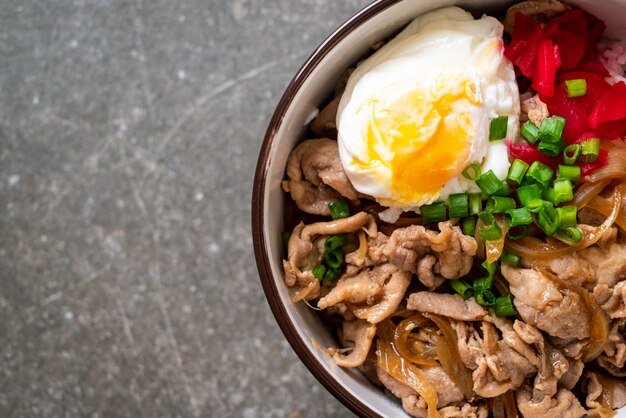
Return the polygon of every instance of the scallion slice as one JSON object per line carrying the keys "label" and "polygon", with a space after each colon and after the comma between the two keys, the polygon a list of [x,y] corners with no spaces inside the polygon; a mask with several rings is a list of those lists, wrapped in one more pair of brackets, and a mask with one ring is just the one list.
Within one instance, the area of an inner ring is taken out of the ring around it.
{"label": "scallion slice", "polygon": [[530,201],[541,199],[542,194],[542,190],[540,186],[536,184],[526,185],[528,186],[517,187],[516,191],[518,198],[522,206],[526,206]]}
{"label": "scallion slice", "polygon": [[585,79],[575,79],[573,80],[566,80],[565,85],[569,98],[579,97],[585,95],[587,91],[587,84]]}
{"label": "scallion slice", "polygon": [[543,143],[544,142],[555,143],[561,140],[563,131],[567,120],[565,118],[557,116],[552,116],[543,119],[539,128],[539,137]]}
{"label": "scallion slice", "polygon": [[420,212],[422,216],[422,222],[426,225],[446,221],[446,206],[444,202],[436,202],[428,205],[424,205],[420,207]]}
{"label": "scallion slice", "polygon": [[505,250],[503,250],[501,255],[500,260],[505,263],[514,266],[518,266],[520,261],[521,261],[521,257],[517,255],[510,253]]}
{"label": "scallion slice", "polygon": [[534,161],[529,168],[527,172],[526,176],[531,178],[544,187],[548,187],[554,175],[554,171],[549,167],[538,161]]}
{"label": "scallion slice", "polygon": [[453,280],[448,282],[452,289],[464,299],[468,299],[473,296],[473,288],[465,280],[461,279]]}
{"label": "scallion slice", "polygon": [[335,281],[340,275],[340,270],[335,268],[328,268],[325,273],[324,276],[324,280],[333,281]]}
{"label": "scallion slice", "polygon": [[481,193],[470,193],[469,196],[469,215],[477,215],[482,212],[482,197]]}
{"label": "scallion slice", "polygon": [[522,225],[517,227],[513,227],[507,232],[507,237],[512,240],[518,240],[525,237],[528,233],[530,228],[526,225]]}
{"label": "scallion slice", "polygon": [[553,235],[557,230],[560,225],[560,219],[559,215],[557,211],[554,207],[550,206],[545,206],[538,212],[537,217],[537,225],[549,236]]}
{"label": "scallion slice", "polygon": [[573,199],[573,186],[571,181],[565,178],[561,178],[555,180],[553,184],[555,193],[555,197],[558,202],[565,202],[569,201]]}
{"label": "scallion slice", "polygon": [[330,251],[326,251],[324,257],[324,261],[328,267],[338,269],[342,266],[344,260],[344,256],[343,251],[339,248]]}
{"label": "scallion slice", "polygon": [[341,199],[330,203],[329,206],[331,217],[334,220],[349,217],[350,215],[349,207],[348,203],[345,199]]}
{"label": "scallion slice", "polygon": [[545,201],[549,202],[552,206],[557,206],[560,202],[557,198],[556,193],[553,187],[549,187],[545,189],[544,189],[542,193],[542,196]]}
{"label": "scallion slice", "polygon": [[471,236],[474,236],[475,232],[476,224],[477,222],[475,217],[474,216],[471,216],[463,218],[462,223],[462,230],[463,234]]}
{"label": "scallion slice", "polygon": [[495,298],[494,304],[494,308],[495,314],[498,317],[513,316],[517,314],[517,311],[514,305],[513,300],[513,295],[505,295]]}
{"label": "scallion slice", "polygon": [[507,134],[508,116],[498,116],[498,117],[491,119],[490,126],[489,140],[492,141],[499,140],[505,138]]}
{"label": "scallion slice", "polygon": [[550,202],[542,199],[538,199],[528,202],[528,204],[524,206],[526,207],[525,208],[532,213],[537,213],[542,209],[545,207],[551,207],[554,205]]}
{"label": "scallion slice", "polygon": [[567,206],[557,207],[557,211],[559,214],[561,222],[561,226],[575,226],[577,223],[577,206],[573,205],[565,205]]}
{"label": "scallion slice", "polygon": [[563,158],[564,164],[569,165],[574,165],[578,160],[580,153],[580,145],[578,144],[571,144],[566,147],[563,152]]}
{"label": "scallion slice", "polygon": [[499,190],[502,186],[502,181],[498,179],[498,177],[494,174],[492,170],[488,170],[488,171],[484,173],[481,177],[475,180],[476,183],[481,190],[488,196],[492,195]]}
{"label": "scallion slice", "polygon": [[580,157],[580,161],[584,163],[590,163],[595,162],[599,155],[600,143],[599,139],[595,138],[590,138],[580,143],[581,148]]}
{"label": "scallion slice", "polygon": [[469,208],[469,199],[468,194],[464,193],[459,194],[453,194],[449,196],[449,207],[448,209],[450,218],[459,218],[468,216]]}
{"label": "scallion slice", "polygon": [[523,225],[527,225],[531,224],[533,220],[531,212],[524,207],[506,210],[504,213],[504,217],[506,224],[510,227],[514,227]]}
{"label": "scallion slice", "polygon": [[557,179],[566,179],[572,181],[576,181],[580,179],[581,172],[581,168],[578,166],[558,165],[557,174]]}
{"label": "scallion slice", "polygon": [[566,145],[565,140],[561,139],[555,142],[550,142],[543,140],[539,143],[538,148],[539,151],[544,154],[551,157],[555,157],[562,153]]}
{"label": "scallion slice", "polygon": [[475,300],[479,305],[484,306],[494,306],[496,299],[495,295],[493,293],[490,289],[485,289],[480,292],[478,292],[474,291],[474,296]]}
{"label": "scallion slice", "polygon": [[326,272],[326,267],[322,264],[318,264],[312,269],[312,273],[317,280],[319,281],[323,280],[324,276]]}
{"label": "scallion slice", "polygon": [[524,161],[519,159],[515,159],[511,165],[508,174],[507,179],[511,181],[517,185],[520,185],[522,180],[528,169],[529,165]]}
{"label": "scallion slice", "polygon": [[532,145],[534,145],[538,139],[539,129],[532,121],[528,120],[522,126],[520,134],[526,141]]}
{"label": "scallion slice", "polygon": [[516,207],[516,203],[514,199],[507,197],[491,196],[488,200],[486,206],[486,210],[491,213],[503,213],[508,210]]}
{"label": "scallion slice", "polygon": [[475,163],[474,163],[472,164],[471,164],[463,170],[462,175],[467,179],[471,181],[475,181],[481,177],[481,169],[479,164]]}
{"label": "scallion slice", "polygon": [[567,226],[558,228],[557,233],[561,238],[569,243],[574,244],[580,242],[583,238],[582,232],[579,228],[572,226]]}
{"label": "scallion slice", "polygon": [[479,230],[479,234],[486,240],[495,240],[501,237],[502,236],[502,232],[499,226],[495,222],[491,224],[480,229]]}
{"label": "scallion slice", "polygon": [[346,244],[347,240],[347,235],[345,234],[338,234],[333,236],[332,236],[325,241],[325,247],[326,251],[333,251],[341,247]]}

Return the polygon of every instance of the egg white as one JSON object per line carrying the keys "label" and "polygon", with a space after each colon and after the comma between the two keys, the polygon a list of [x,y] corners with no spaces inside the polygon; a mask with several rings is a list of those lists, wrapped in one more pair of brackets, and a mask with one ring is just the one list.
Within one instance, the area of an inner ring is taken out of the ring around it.
{"label": "egg white", "polygon": [[[422,194],[396,190],[394,183],[394,168],[391,162],[395,154],[390,145],[381,140],[368,145],[367,132],[373,120],[384,119],[386,110],[404,96],[415,94],[425,106],[447,96],[457,98],[450,106],[452,112],[439,118],[426,118],[418,133],[425,138],[434,135],[438,126],[458,127],[471,138],[467,160],[457,162],[463,168],[470,163],[479,163],[483,171],[491,169],[501,180],[506,177],[509,165],[506,147],[501,141],[488,142],[490,118],[504,115],[508,116],[508,138],[516,138],[520,110],[518,90],[512,65],[502,56],[502,25],[496,19],[486,16],[476,20],[468,13],[457,7],[450,7],[428,13],[414,20],[398,35],[358,66],[349,79],[338,108],[337,118],[339,149],[343,166],[350,180],[358,191],[374,198],[383,205],[404,210],[414,210],[421,205],[445,198],[452,193],[479,191],[475,183],[458,174],[451,178],[435,192]],[[426,174],[430,167],[422,167],[422,171]]]}

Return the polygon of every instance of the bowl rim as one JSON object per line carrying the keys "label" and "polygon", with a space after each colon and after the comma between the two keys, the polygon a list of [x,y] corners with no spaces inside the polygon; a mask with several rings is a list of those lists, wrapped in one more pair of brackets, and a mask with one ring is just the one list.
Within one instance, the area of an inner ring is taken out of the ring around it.
{"label": "bowl rim", "polygon": [[301,361],[313,375],[325,388],[330,393],[354,413],[362,417],[383,417],[344,388],[332,374],[328,373],[300,337],[294,325],[289,319],[286,308],[281,302],[278,292],[277,283],[273,277],[263,231],[263,222],[265,215],[263,203],[270,153],[275,136],[281,126],[284,114],[291,105],[296,94],[313,71],[334,47],[364,22],[402,0],[375,0],[350,17],[336,29],[317,47],[300,68],[285,90],[268,125],[258,157],[253,186],[251,206],[252,234],[255,257],[258,271],[265,295],[271,310],[282,332]]}

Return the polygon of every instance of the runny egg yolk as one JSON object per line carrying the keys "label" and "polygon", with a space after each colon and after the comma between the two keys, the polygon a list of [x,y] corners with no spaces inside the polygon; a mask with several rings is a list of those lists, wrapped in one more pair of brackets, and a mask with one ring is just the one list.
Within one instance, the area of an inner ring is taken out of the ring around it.
{"label": "runny egg yolk", "polygon": [[370,160],[367,164],[385,165],[391,173],[391,185],[392,197],[388,203],[403,204],[418,203],[428,203],[435,198],[446,183],[460,174],[470,161],[473,138],[470,110],[478,101],[473,83],[465,82],[457,91],[441,95],[434,99],[427,99],[428,93],[415,88],[384,107],[376,100],[370,101],[371,116],[367,125],[366,139]]}

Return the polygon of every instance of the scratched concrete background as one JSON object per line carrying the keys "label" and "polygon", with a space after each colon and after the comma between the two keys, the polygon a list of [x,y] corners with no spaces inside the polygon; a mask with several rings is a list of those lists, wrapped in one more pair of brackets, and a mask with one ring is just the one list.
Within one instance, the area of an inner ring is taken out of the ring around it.
{"label": "scratched concrete background", "polygon": [[0,0],[0,416],[57,417],[308,417],[353,416],[317,383],[295,356],[274,321],[259,284],[251,246],[249,201],[256,157],[267,122],[279,96],[303,60],[331,30],[365,4],[367,0],[134,0],[46,0]]}

